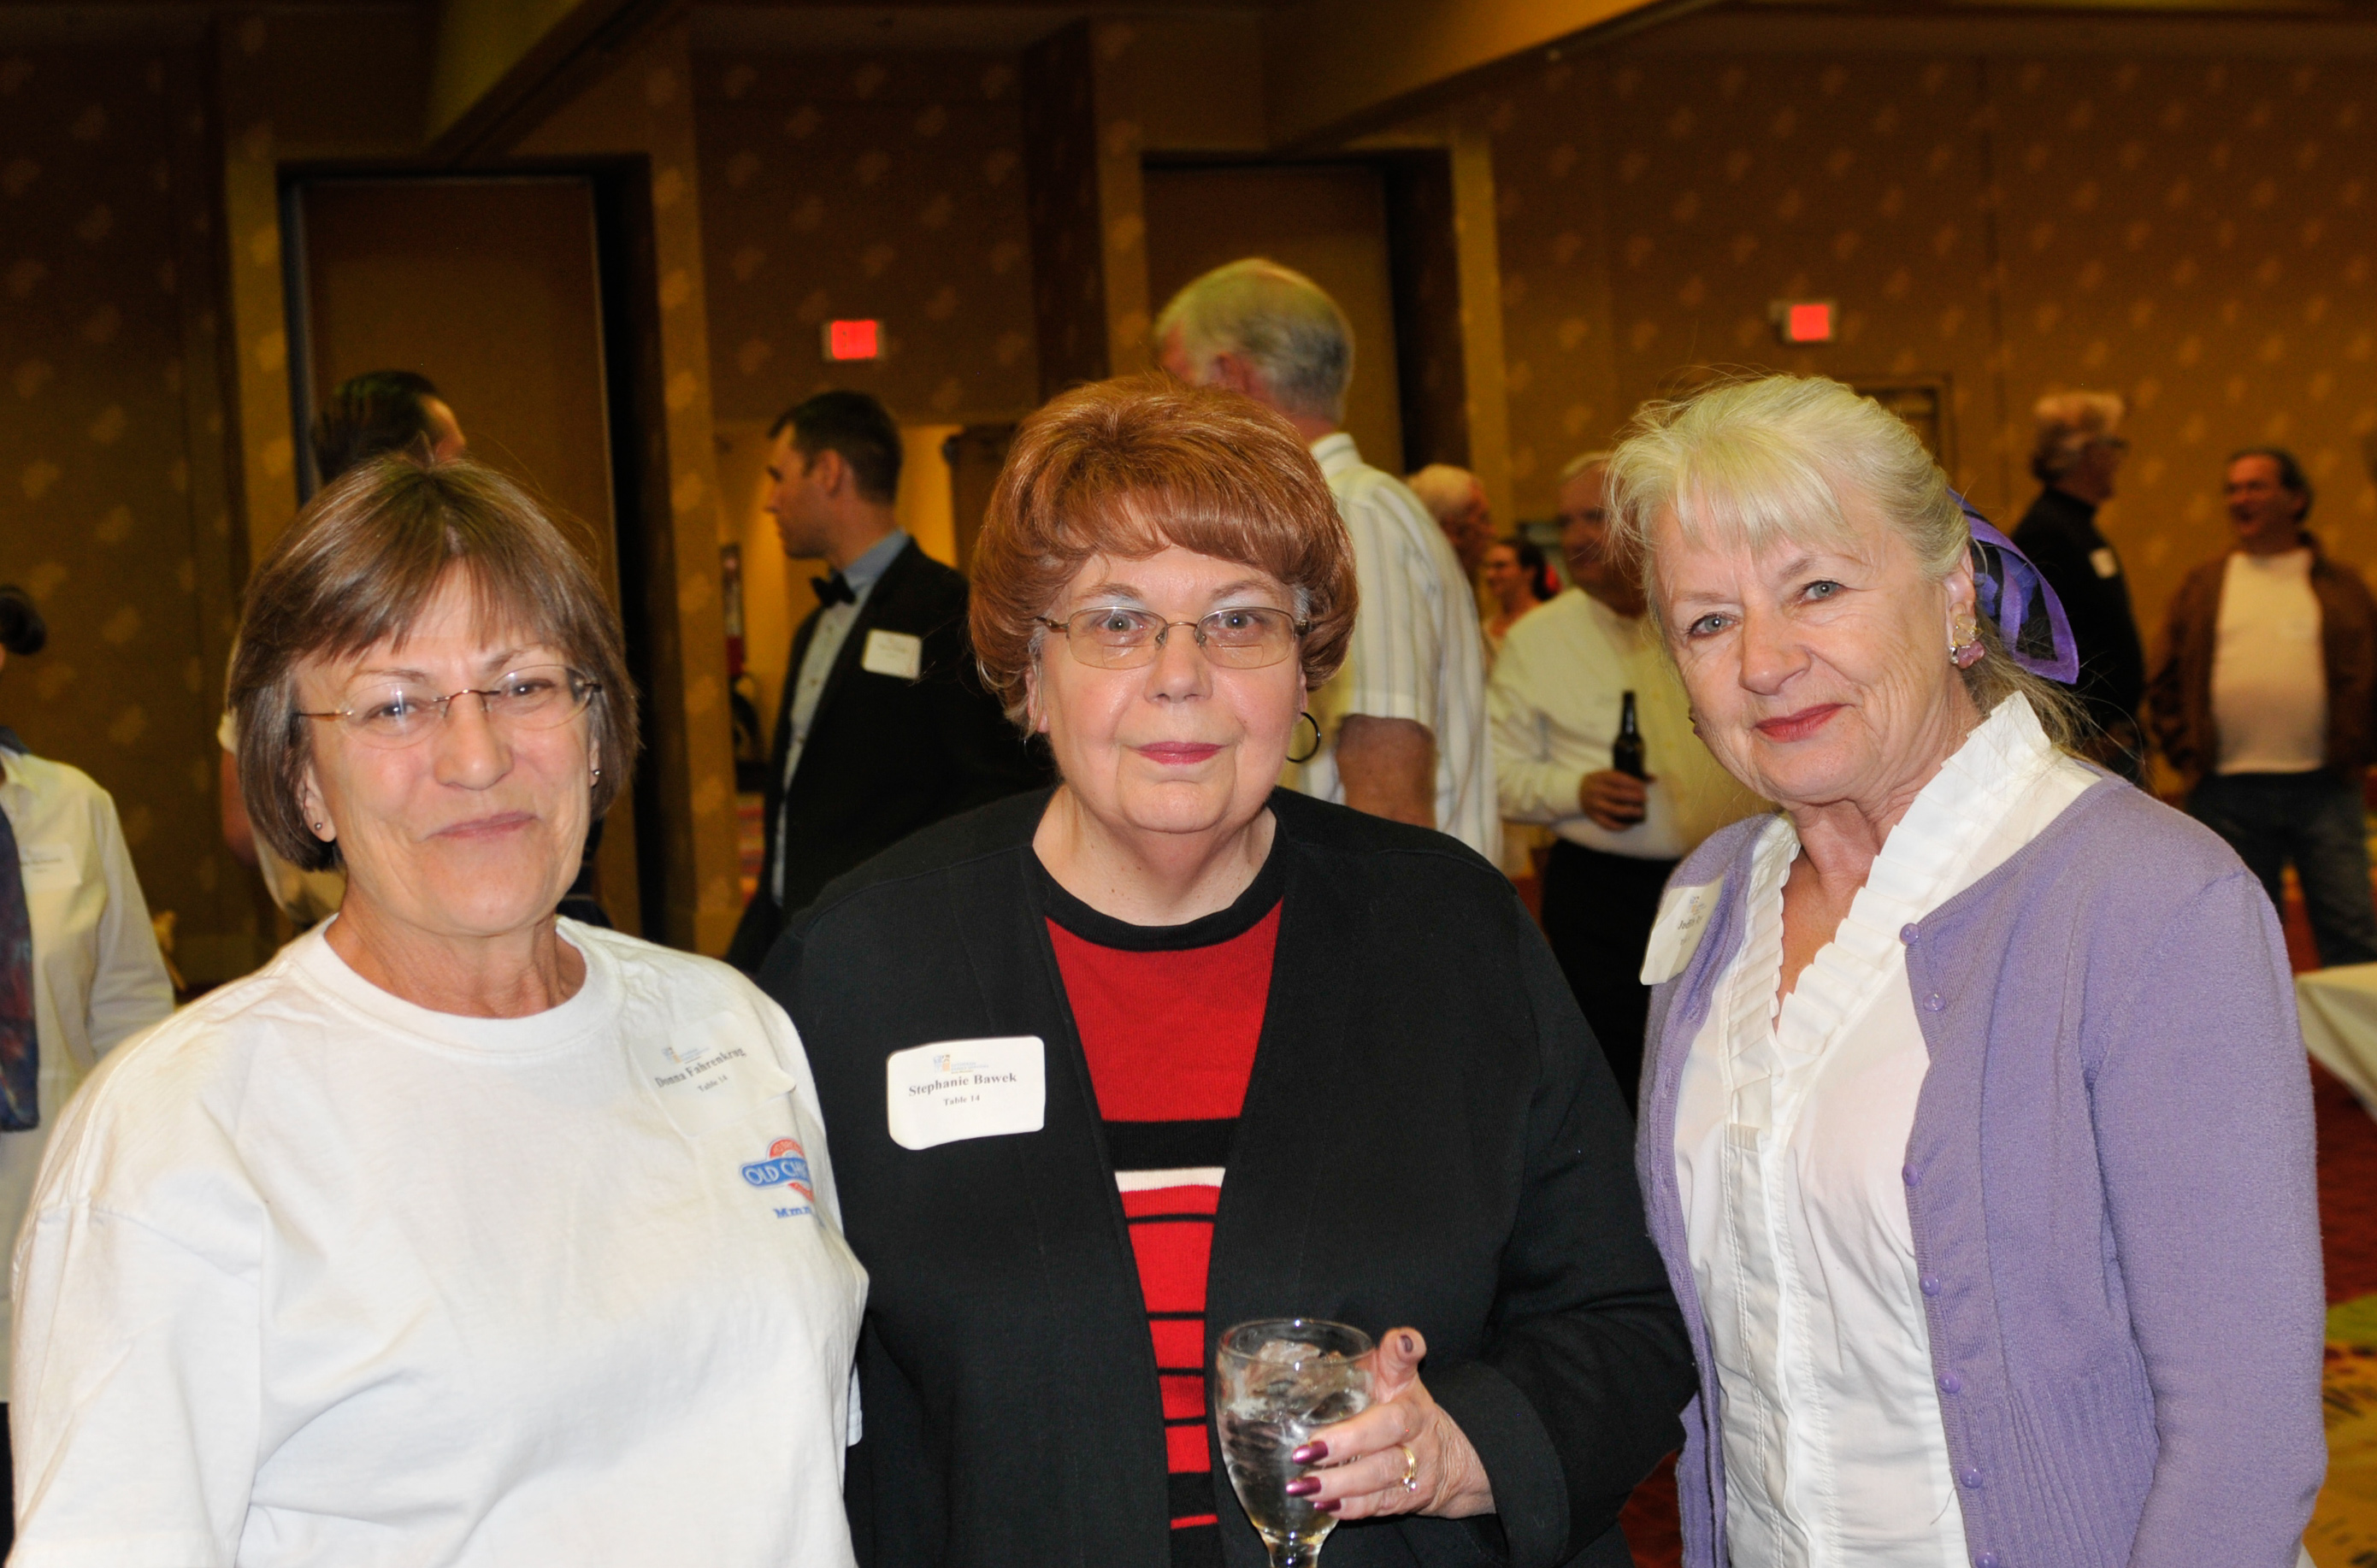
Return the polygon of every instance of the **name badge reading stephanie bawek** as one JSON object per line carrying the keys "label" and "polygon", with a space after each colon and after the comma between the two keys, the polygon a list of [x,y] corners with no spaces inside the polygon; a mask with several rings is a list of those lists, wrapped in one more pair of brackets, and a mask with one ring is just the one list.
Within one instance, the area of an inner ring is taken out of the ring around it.
{"label": "name badge reading stephanie bawek", "polygon": [[887,1123],[891,1139],[903,1148],[920,1151],[955,1141],[1041,1131],[1045,1122],[1045,1099],[1044,1042],[1037,1035],[953,1040],[925,1045],[891,1053],[887,1059]]}

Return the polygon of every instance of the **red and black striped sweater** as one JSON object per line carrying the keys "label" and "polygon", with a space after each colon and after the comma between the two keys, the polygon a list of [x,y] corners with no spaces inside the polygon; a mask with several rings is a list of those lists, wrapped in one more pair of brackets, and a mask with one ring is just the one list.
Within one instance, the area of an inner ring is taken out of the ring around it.
{"label": "red and black striped sweater", "polygon": [[1219,1196],[1266,1009],[1280,916],[1281,877],[1270,867],[1230,908],[1179,928],[1136,928],[1098,914],[1046,880],[1049,932],[1089,1069],[1136,1260],[1161,1388],[1170,1483],[1172,1562],[1176,1568],[1217,1568],[1221,1562],[1215,1477],[1211,1472],[1204,1359],[1207,1269]]}

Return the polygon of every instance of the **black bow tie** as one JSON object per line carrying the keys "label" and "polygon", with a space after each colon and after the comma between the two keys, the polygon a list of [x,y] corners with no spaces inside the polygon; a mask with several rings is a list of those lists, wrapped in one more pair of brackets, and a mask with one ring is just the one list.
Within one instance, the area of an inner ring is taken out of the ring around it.
{"label": "black bow tie", "polygon": [[842,572],[835,571],[828,575],[812,579],[812,585],[821,607],[830,607],[836,604],[854,604],[856,595]]}

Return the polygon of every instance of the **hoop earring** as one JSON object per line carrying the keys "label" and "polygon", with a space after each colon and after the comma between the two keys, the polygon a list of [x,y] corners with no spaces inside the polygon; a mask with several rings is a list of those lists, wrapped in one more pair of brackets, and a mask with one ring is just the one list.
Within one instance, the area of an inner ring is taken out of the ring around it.
{"label": "hoop earring", "polygon": [[1308,710],[1299,714],[1299,722],[1312,724],[1313,737],[1312,748],[1300,757],[1292,755],[1286,759],[1290,763],[1299,765],[1308,761],[1317,755],[1321,747],[1321,734],[1317,720]]}

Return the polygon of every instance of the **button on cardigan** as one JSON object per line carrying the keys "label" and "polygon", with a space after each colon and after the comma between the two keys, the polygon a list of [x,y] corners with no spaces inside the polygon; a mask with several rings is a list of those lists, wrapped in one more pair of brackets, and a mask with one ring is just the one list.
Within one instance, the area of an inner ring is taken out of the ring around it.
{"label": "button on cardigan", "polygon": [[[2116,780],[2095,784],[2029,845],[1929,916],[1906,951],[1910,989],[1938,1006],[1918,1012],[1930,1059],[1905,1156],[1907,1198],[1937,1377],[1959,1383],[1941,1408],[1975,1568],[2292,1568],[2325,1462],[2319,1394],[2323,1316],[2309,1085],[2275,913],[2250,874],[2212,833]],[[1648,1215],[1702,1370],[1678,1475],[1687,1565],[1724,1565],[1724,1476],[1707,1323],[1692,1279],[1673,1156],[1678,1078],[1720,975],[1745,940],[1743,894],[1760,820],[1717,833],[1677,871],[1675,888],[1711,887],[1714,909],[1689,963],[1654,994],[1637,1157]]]}

